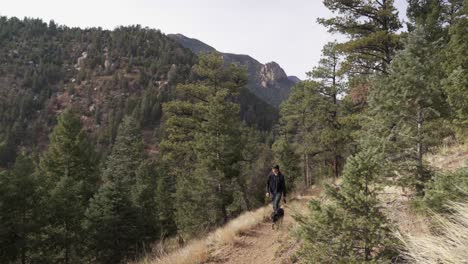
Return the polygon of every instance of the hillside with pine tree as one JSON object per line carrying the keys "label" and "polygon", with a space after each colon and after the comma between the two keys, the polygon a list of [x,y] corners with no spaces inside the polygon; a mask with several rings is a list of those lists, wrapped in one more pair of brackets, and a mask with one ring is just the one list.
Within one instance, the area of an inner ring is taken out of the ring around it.
{"label": "hillside with pine tree", "polygon": [[[467,2],[462,0],[409,0],[406,25],[400,20],[393,0],[370,1],[324,0],[323,4],[334,14],[331,18],[318,18],[317,23],[347,39],[328,43],[323,47],[321,59],[307,73],[307,79],[294,85],[278,109],[258,96],[249,85],[252,79],[249,69],[215,51],[195,54],[158,30],[136,26],[119,27],[112,30],[97,28],[80,29],[29,18],[0,17],[0,263],[224,263],[230,263],[231,249],[246,261],[258,256],[283,263],[459,263],[466,255],[466,206],[468,202],[467,136],[468,126],[468,75]],[[271,212],[265,194],[265,178],[273,164],[278,164],[285,175],[289,202],[302,208],[300,212],[286,211],[285,223],[293,229],[273,234],[264,217]],[[280,249],[271,254],[244,245],[263,245],[267,242]],[[266,234],[255,244],[255,235],[262,232]]]}

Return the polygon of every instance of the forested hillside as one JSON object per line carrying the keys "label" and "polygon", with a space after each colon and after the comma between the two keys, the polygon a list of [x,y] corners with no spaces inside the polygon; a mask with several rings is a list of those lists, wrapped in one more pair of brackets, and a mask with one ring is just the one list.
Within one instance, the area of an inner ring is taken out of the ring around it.
{"label": "forested hillside", "polygon": [[[0,91],[1,95],[0,140],[0,166],[6,166],[13,162],[18,146],[43,146],[47,144],[47,136],[55,122],[57,114],[67,108],[73,108],[75,113],[79,114],[86,129],[104,151],[112,144],[116,136],[118,126],[125,115],[132,115],[142,127],[146,135],[145,142],[149,146],[155,143],[153,133],[155,128],[159,127],[162,114],[162,103],[175,99],[175,85],[191,80],[190,70],[197,60],[196,55],[173,41],[157,30],[137,26],[117,28],[111,31],[98,28],[80,29],[57,25],[52,20],[49,24],[37,19],[23,19],[0,17]],[[246,89],[242,88],[239,97],[242,119],[249,125],[263,130],[270,129],[277,119],[277,110],[267,105]]]}
{"label": "forested hillside", "polygon": [[[298,249],[290,263],[414,263],[404,238],[396,236],[400,227],[389,215],[387,206],[401,198],[388,202],[382,200],[388,189],[399,189],[409,205],[411,215],[430,215],[435,212],[449,219],[456,211],[453,203],[468,204],[468,169],[462,165],[455,171],[442,171],[428,162],[428,156],[448,146],[466,147],[468,124],[468,45],[466,0],[409,0],[405,28],[392,1],[324,0],[323,4],[333,13],[333,17],[317,19],[331,33],[345,35],[346,41],[328,43],[323,47],[321,60],[307,73],[308,79],[296,84],[278,111],[248,91],[248,68],[229,63],[218,52],[195,55],[157,30],[137,26],[117,28],[113,30],[69,28],[35,19],[0,18],[0,263],[124,263],[137,260],[150,252],[158,258],[167,253],[163,244],[168,240],[183,246],[190,239],[196,239],[237,217],[243,212],[265,205],[265,177],[273,164],[278,164],[285,175],[288,192],[305,190],[314,185],[323,187],[325,195],[310,202],[306,213],[293,215],[299,226],[292,235]],[[427,224],[435,235],[443,233],[435,221]],[[457,233],[468,233],[466,227]],[[468,251],[461,244],[460,252]]]}
{"label": "forested hillside", "polygon": [[[243,211],[259,205],[263,200],[258,191],[264,183],[255,183],[256,175],[263,174],[271,162],[272,153],[267,144],[270,140],[270,131],[278,118],[278,111],[251,93],[245,86],[247,75],[245,69],[226,65],[217,54],[202,59],[156,30],[138,26],[120,27],[113,30],[72,28],[29,18],[23,19],[0,17],[0,189],[0,210],[1,262],[44,263],[120,262],[137,257],[158,239],[179,233],[189,236],[223,223]],[[190,213],[213,201],[212,214],[205,214],[198,220]],[[202,176],[207,177],[205,181],[184,183]],[[219,179],[211,179],[213,173],[218,173]]]}

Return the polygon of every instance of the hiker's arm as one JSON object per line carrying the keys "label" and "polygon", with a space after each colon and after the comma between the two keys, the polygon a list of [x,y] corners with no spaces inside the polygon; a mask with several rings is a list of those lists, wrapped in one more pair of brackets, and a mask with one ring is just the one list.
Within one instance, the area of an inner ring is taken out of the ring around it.
{"label": "hiker's arm", "polygon": [[283,189],[283,196],[285,199],[286,195],[286,186],[284,176],[283,177],[282,181]]}
{"label": "hiker's arm", "polygon": [[283,189],[283,202],[286,203],[286,186],[284,176],[283,177],[282,181]]}
{"label": "hiker's arm", "polygon": [[270,193],[269,188],[270,177],[269,176],[266,184],[266,196],[269,196]]}

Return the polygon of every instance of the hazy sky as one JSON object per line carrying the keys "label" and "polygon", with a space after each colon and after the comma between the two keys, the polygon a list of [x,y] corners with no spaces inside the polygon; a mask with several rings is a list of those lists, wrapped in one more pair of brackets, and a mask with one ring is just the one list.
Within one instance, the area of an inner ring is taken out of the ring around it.
{"label": "hazy sky", "polygon": [[[199,39],[204,42],[223,52],[246,54],[250,55],[263,63],[274,61],[278,62],[285,70],[288,75],[295,75],[301,78],[305,78],[305,72],[309,71],[317,62],[320,56],[322,46],[327,42],[338,38],[326,32],[324,27],[316,23],[317,17],[327,17],[332,15],[323,5],[321,0],[139,0],[82,0],[78,1],[60,0],[0,0],[0,15],[4,16],[29,17],[41,18],[46,21],[53,19],[58,23],[70,26],[88,27],[99,26],[106,29],[112,29],[117,26],[137,24],[159,29],[165,33],[181,33],[190,37]],[[406,0],[395,0],[397,6],[400,11],[400,16],[404,16],[406,8]]]}

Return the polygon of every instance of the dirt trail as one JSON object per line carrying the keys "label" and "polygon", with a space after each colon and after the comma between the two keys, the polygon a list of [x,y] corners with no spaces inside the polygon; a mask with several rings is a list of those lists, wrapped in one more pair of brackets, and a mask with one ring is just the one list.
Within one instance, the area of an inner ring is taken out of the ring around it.
{"label": "dirt trail", "polygon": [[211,254],[210,261],[206,264],[263,264],[267,263],[278,264],[292,263],[290,259],[298,246],[294,239],[289,238],[291,229],[295,222],[292,216],[295,212],[302,210],[306,205],[308,200],[312,199],[313,196],[303,196],[282,207],[285,208],[285,216],[278,230],[273,230],[271,222],[264,222],[260,224],[255,228],[236,238],[234,243],[220,248]]}

